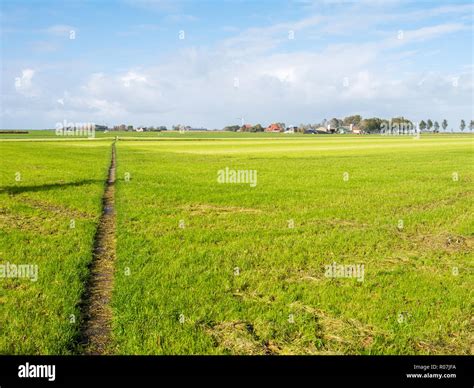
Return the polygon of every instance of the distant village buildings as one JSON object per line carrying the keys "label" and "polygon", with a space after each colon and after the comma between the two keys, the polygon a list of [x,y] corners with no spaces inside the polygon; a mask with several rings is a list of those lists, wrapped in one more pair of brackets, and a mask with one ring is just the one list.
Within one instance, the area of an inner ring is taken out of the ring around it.
{"label": "distant village buildings", "polygon": [[265,132],[283,132],[285,128],[282,128],[280,124],[274,123],[272,124],[270,124],[265,130]]}
{"label": "distant village buildings", "polygon": [[[244,123],[242,118],[242,123],[227,126],[221,130],[227,131],[240,132],[250,132],[254,133],[259,132],[292,134],[296,133],[311,134],[351,134],[358,135],[374,133],[385,135],[417,135],[426,131],[431,132],[439,132],[440,124],[436,121],[433,123],[430,119],[425,123],[423,120],[419,123],[413,122],[403,117],[398,117],[387,120],[378,118],[369,118],[363,119],[359,114],[341,119],[333,118],[329,121],[325,119],[320,123],[314,124],[286,125],[280,122],[274,122],[265,127],[260,124]],[[109,128],[107,125],[83,123],[76,124],[66,123],[60,123],[62,131],[67,132],[74,130],[87,130],[108,132],[113,131],[156,132],[165,131],[169,129],[165,126],[135,126],[127,124],[119,124]],[[170,130],[182,132],[195,131],[209,131],[204,127],[195,127],[188,125],[177,124],[172,126]],[[474,121],[471,120],[469,127],[471,131],[474,129]],[[448,125],[445,119],[442,124],[444,130]],[[461,125],[461,132],[466,126],[463,119]]]}

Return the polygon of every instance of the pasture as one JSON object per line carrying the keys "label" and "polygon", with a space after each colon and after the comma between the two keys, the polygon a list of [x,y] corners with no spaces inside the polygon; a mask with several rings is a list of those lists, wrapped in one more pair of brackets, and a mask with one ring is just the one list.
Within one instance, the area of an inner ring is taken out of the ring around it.
{"label": "pasture", "polygon": [[[473,354],[472,326],[474,218],[473,214],[473,137],[469,135],[449,135],[413,137],[285,135],[222,134],[175,134],[171,137],[127,139],[117,141],[116,222],[116,256],[112,308],[111,354]],[[71,315],[77,316],[101,208],[101,200],[110,157],[112,138],[87,141],[1,142],[2,168],[0,172],[0,262],[39,264],[38,281],[23,279],[0,279],[0,354],[75,354],[80,321],[70,322]],[[225,170],[255,172],[255,186],[245,181],[218,181],[219,171]],[[363,273],[345,272],[328,274],[328,266],[351,268],[363,266]],[[22,171],[22,181],[15,181],[16,172]],[[75,219],[75,228],[70,227],[70,219]]]}
{"label": "pasture", "polygon": [[0,277],[0,354],[71,354],[74,350],[79,322],[78,302],[84,290],[84,281],[87,277],[87,267],[92,257],[91,250],[97,222],[101,211],[101,198],[110,156],[110,142],[63,142],[38,143],[34,142],[0,142],[1,161],[0,178],[0,264],[28,265],[37,266],[37,279],[14,277]]}

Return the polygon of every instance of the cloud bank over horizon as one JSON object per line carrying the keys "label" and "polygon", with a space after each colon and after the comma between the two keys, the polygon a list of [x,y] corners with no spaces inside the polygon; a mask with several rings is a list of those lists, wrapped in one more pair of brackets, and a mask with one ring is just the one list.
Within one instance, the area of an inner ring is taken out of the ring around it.
{"label": "cloud bank over horizon", "polygon": [[458,129],[460,120],[473,120],[473,5],[469,2],[452,3],[393,1],[313,1],[237,2],[194,1],[176,2],[145,0],[108,2],[4,2],[1,11],[1,32],[2,50],[1,83],[2,98],[0,124],[2,128],[54,128],[56,122],[93,122],[99,124],[167,125],[184,124],[212,129],[240,123],[242,116],[247,123],[267,125],[275,121],[295,125],[355,114],[386,118],[404,116],[415,121],[423,119],[448,120],[450,128]]}

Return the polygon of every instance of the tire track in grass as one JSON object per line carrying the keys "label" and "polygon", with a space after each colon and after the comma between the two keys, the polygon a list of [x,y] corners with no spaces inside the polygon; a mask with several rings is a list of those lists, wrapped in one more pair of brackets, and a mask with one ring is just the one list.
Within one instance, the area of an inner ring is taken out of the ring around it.
{"label": "tire track in grass", "polygon": [[114,267],[116,252],[115,234],[116,222],[114,206],[116,166],[116,149],[115,141],[112,145],[112,156],[102,201],[102,212],[94,239],[93,259],[90,266],[90,270],[85,292],[83,296],[81,310],[82,323],[80,337],[80,350],[81,354],[96,355],[105,354],[109,351],[112,315],[112,310],[110,304],[113,289]]}

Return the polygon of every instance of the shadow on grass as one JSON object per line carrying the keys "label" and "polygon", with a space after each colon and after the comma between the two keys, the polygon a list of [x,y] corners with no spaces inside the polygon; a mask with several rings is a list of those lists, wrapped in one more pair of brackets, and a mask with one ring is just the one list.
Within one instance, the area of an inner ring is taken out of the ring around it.
{"label": "shadow on grass", "polygon": [[62,182],[39,185],[22,186],[20,185],[8,186],[0,187],[0,193],[6,193],[12,195],[20,194],[27,192],[36,192],[52,190],[71,187],[77,187],[97,183],[103,183],[103,181],[98,179],[96,180],[89,179],[85,180],[71,182]]}

